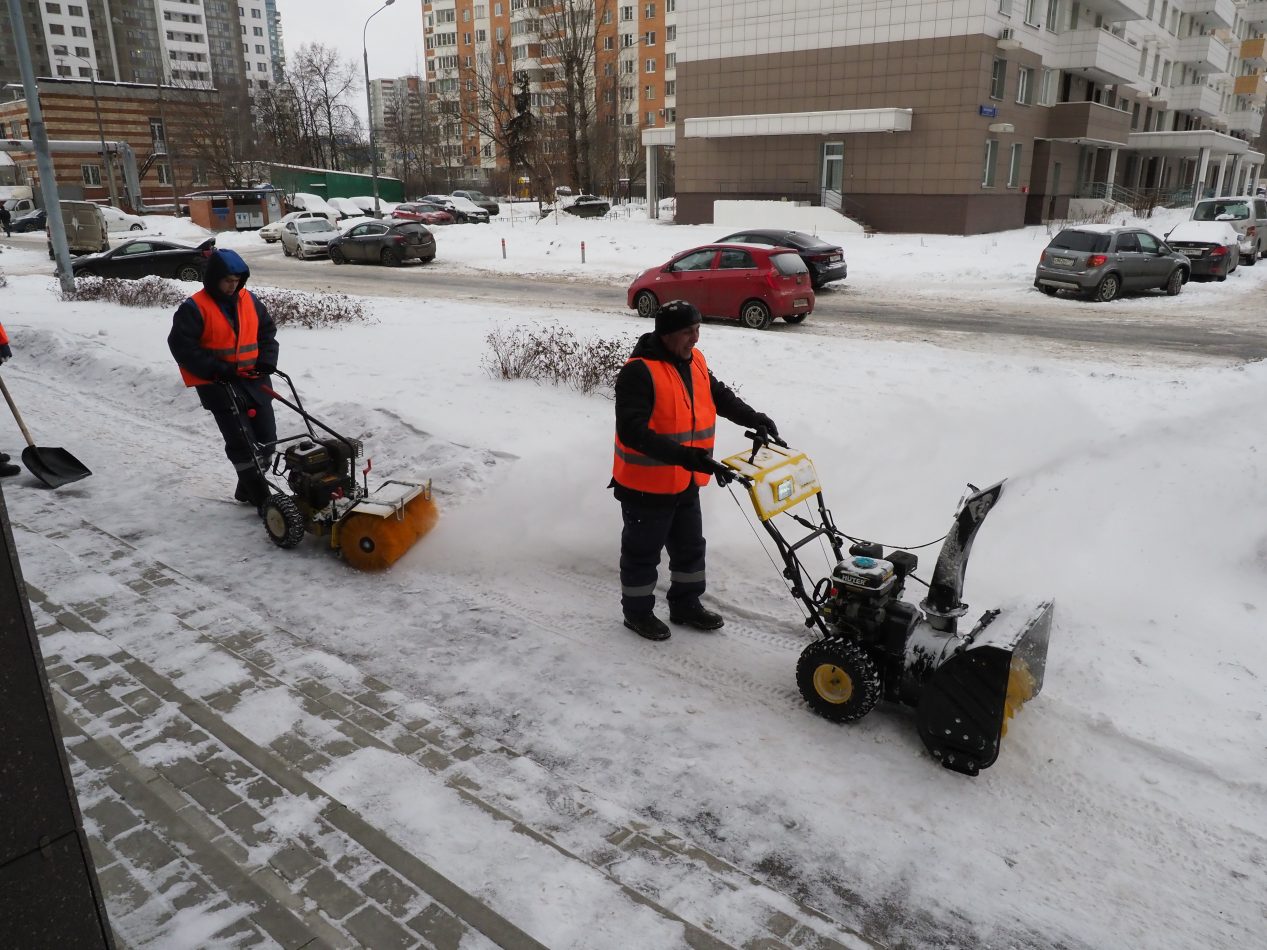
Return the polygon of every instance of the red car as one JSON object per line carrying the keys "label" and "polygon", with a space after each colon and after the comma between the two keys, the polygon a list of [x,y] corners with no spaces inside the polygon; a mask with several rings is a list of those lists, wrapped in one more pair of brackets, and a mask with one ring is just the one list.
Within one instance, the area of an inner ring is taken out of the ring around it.
{"label": "red car", "polygon": [[396,206],[392,213],[391,217],[403,220],[418,221],[428,225],[435,225],[452,224],[455,220],[453,216],[439,207],[428,203],[416,202],[412,203],[403,203]]}
{"label": "red car", "polygon": [[766,329],[776,316],[790,323],[800,323],[812,312],[815,302],[810,273],[797,251],[791,248],[740,244],[712,244],[681,252],[664,265],[644,271],[629,286],[627,298],[628,306],[644,317],[652,317],[659,303],[680,299],[692,303],[706,316],[734,319],[753,329]]}

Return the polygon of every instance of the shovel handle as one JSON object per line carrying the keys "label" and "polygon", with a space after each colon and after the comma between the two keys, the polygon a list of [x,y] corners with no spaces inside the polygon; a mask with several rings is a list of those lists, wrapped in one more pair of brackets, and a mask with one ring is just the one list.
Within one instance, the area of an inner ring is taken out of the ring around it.
{"label": "shovel handle", "polygon": [[21,416],[18,409],[11,396],[2,376],[0,376],[0,389],[28,445],[33,448],[35,447],[34,441]]}

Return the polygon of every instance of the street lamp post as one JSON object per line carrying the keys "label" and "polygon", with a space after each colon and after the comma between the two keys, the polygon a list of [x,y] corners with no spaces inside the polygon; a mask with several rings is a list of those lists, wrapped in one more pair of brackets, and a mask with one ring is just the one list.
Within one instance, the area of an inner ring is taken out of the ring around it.
{"label": "street lamp post", "polygon": [[89,61],[71,54],[65,54],[67,58],[75,59],[88,65],[91,91],[98,128],[103,160],[107,172],[111,202],[116,208],[119,204],[118,191],[113,164],[107,148],[101,111],[96,86],[95,76],[96,72],[95,66]]}
{"label": "street lamp post", "polygon": [[375,217],[381,217],[378,180],[378,168],[377,153],[374,138],[374,123],[366,34],[369,22],[379,13],[395,2],[395,0],[385,0],[382,6],[377,9],[367,18],[363,27],[363,56],[367,102],[367,122],[368,138],[371,160],[372,190],[374,201],[374,211]]}

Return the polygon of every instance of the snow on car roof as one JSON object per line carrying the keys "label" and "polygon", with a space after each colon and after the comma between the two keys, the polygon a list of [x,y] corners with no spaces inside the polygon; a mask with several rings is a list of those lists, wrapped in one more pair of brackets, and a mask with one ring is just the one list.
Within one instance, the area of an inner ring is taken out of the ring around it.
{"label": "snow on car roof", "polygon": [[1180,239],[1217,242],[1237,243],[1238,239],[1237,233],[1230,223],[1225,221],[1188,221],[1177,224],[1167,235],[1168,239]]}

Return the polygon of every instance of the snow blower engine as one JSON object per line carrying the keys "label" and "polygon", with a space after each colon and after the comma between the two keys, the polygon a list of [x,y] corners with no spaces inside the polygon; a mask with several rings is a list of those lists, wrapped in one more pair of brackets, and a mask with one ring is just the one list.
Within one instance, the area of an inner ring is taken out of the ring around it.
{"label": "snow blower engine", "polygon": [[[1052,601],[987,610],[965,634],[958,625],[969,606],[960,601],[970,548],[981,522],[1002,494],[1003,481],[981,490],[972,487],[961,503],[937,559],[926,598],[917,606],[901,598],[908,579],[916,581],[917,556],[906,550],[886,551],[876,542],[852,541],[836,527],[823,498],[814,466],[807,456],[759,433],[745,433],[753,442],[752,450],[723,459],[745,486],[757,515],[778,548],[791,592],[809,612],[805,622],[823,635],[803,650],[795,672],[800,693],[815,712],[834,722],[853,722],[865,716],[881,698],[915,707],[918,733],[931,754],[947,768],[972,776],[995,762],[1008,720],[1041,690],[1054,607]],[[801,557],[814,540],[830,544],[834,564],[828,577],[813,581]],[[775,517],[798,524],[808,533],[789,543]],[[804,502],[808,517],[790,510]]]}
{"label": "snow blower engine", "polygon": [[[298,545],[307,532],[328,538],[330,548],[337,550],[348,563],[361,570],[379,570],[390,566],[433,528],[439,516],[432,495],[431,484],[385,480],[371,493],[366,480],[372,466],[368,458],[358,480],[357,464],[364,450],[360,441],[344,437],[306,412],[288,374],[276,372],[290,386],[293,402],[266,386],[267,395],[298,413],[305,423],[306,432],[282,438],[265,448],[275,453],[267,468],[257,455],[260,473],[270,485],[271,494],[260,510],[266,531],[276,546],[288,549]],[[244,432],[250,437],[243,418]]]}

